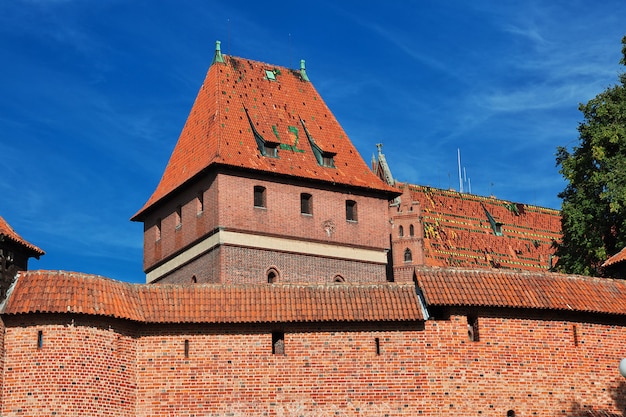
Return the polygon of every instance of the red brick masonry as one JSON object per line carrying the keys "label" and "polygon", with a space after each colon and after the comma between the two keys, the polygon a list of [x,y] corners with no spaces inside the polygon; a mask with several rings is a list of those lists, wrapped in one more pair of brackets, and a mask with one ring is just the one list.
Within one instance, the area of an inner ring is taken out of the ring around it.
{"label": "red brick masonry", "polygon": [[[625,401],[623,378],[617,373],[618,360],[625,356],[626,282],[543,273],[446,270],[417,271],[418,287],[412,284],[238,285],[141,285],[124,283],[94,276],[64,272],[33,271],[20,274],[1,310],[4,325],[2,415],[228,416],[257,415],[284,416],[364,416],[469,415],[506,416],[511,409],[519,416],[578,415],[588,409],[620,412]],[[468,316],[475,320],[480,336],[476,342],[468,339]],[[278,341],[284,348],[284,354],[272,353]]]}

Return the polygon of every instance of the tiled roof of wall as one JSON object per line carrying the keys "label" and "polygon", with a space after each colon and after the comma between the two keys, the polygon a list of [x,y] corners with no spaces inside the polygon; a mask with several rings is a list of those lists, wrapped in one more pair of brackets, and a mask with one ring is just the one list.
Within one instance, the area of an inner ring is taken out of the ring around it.
{"label": "tiled roof of wall", "polygon": [[270,285],[232,285],[210,284],[178,285],[154,285],[125,283],[98,276],[62,271],[30,271],[20,273],[0,312],[7,314],[46,313],[79,313],[112,317],[150,323],[201,323],[324,322],[401,321],[423,320],[422,310],[414,285],[373,284],[369,285],[349,285],[343,284],[309,285],[274,284]]}
{"label": "tiled roof of wall", "polygon": [[[98,276],[62,271],[21,271],[0,309],[0,313],[10,315],[34,313],[76,313],[111,317],[149,323],[246,323],[416,321],[424,319],[419,299],[413,284],[388,283],[382,284],[336,284],[300,285],[284,284],[230,285],[214,284],[168,285],[130,284]],[[626,315],[626,281],[538,272],[525,272],[424,267],[416,270],[417,280],[428,306],[497,307],[571,311],[622,315]]]}
{"label": "tiled roof of wall", "polygon": [[0,216],[0,234],[6,237],[16,243],[33,252],[34,256],[38,257],[44,254],[45,252],[36,246],[28,242],[15,232],[11,226]]}
{"label": "tiled roof of wall", "polygon": [[449,268],[417,268],[416,273],[419,286],[422,290],[428,306],[464,306],[520,308],[570,311],[624,315],[626,311],[626,281],[613,279],[586,277],[544,272],[520,272],[501,270],[472,270]]}
{"label": "tiled roof of wall", "polygon": [[610,257],[606,260],[602,266],[605,267],[611,266],[624,261],[625,259],[626,261],[626,248],[624,248],[616,254]]}
{"label": "tiled roof of wall", "polygon": [[[401,188],[409,192],[412,200],[419,203],[421,209],[424,228],[424,248],[426,265],[471,268],[488,268],[492,267],[523,270],[546,271],[557,261],[551,257],[554,253],[553,242],[561,239],[561,218],[558,210],[523,204],[469,194],[423,186],[403,184]],[[502,236],[495,235],[486,210],[495,221],[502,224]]]}
{"label": "tiled roof of wall", "polygon": [[[373,174],[359,154],[342,128],[311,83],[302,79],[299,71],[247,59],[224,56],[224,62],[211,65],[158,186],[143,208],[132,219],[140,221],[142,213],[167,195],[210,166],[221,165],[250,169],[335,184],[340,184],[392,193],[397,192]],[[305,121],[305,126],[317,146],[326,152],[334,153],[334,168],[320,166],[316,159],[301,120]],[[267,141],[279,143],[278,158],[262,156],[257,146],[253,129]],[[268,79],[268,71],[274,74],[275,81]]]}

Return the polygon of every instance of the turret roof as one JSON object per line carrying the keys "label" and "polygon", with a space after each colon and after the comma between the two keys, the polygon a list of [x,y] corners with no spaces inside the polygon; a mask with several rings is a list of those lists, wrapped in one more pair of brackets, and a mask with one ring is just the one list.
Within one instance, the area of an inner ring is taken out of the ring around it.
{"label": "turret roof", "polygon": [[33,257],[34,256],[38,258],[45,253],[43,250],[25,240],[19,235],[15,232],[13,228],[7,223],[5,219],[0,216],[0,236],[3,236],[23,247],[33,253]]}

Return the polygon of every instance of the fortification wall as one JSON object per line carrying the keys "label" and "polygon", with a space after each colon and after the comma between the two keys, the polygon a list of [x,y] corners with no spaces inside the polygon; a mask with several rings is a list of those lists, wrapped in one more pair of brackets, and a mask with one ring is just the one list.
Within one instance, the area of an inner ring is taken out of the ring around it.
{"label": "fortification wall", "polygon": [[6,324],[2,394],[3,401],[0,415],[8,416],[134,416],[136,400],[136,342],[132,335],[134,329],[127,323],[100,318],[75,315],[48,315],[38,314],[21,317],[5,317]]}
{"label": "fortification wall", "polygon": [[[478,316],[479,341],[468,340],[466,315],[454,314],[448,319],[401,324],[383,323],[370,324],[182,325],[142,325],[135,331],[126,323],[115,321],[105,324],[92,320],[30,315],[27,320],[11,317],[7,324],[2,416],[27,415],[198,416],[387,416],[506,416],[510,410],[517,416],[578,416],[586,407],[620,413],[626,404],[625,383],[617,370],[619,359],[626,356],[626,328],[594,317],[594,323],[542,317]],[[43,346],[38,348],[38,332],[43,331]]]}

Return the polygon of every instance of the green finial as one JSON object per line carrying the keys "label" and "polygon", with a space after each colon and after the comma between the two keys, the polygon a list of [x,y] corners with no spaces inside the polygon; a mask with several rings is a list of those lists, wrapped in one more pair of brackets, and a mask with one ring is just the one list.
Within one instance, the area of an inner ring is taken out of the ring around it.
{"label": "green finial", "polygon": [[303,58],[300,62],[300,73],[302,80],[306,81],[310,81],[308,78],[307,73],[306,75],[305,61]]}
{"label": "green finial", "polygon": [[220,40],[216,41],[216,45],[215,54],[213,59],[212,64],[217,63],[223,63],[225,62],[223,57],[221,53],[221,46],[220,48],[221,42],[219,41]]}

